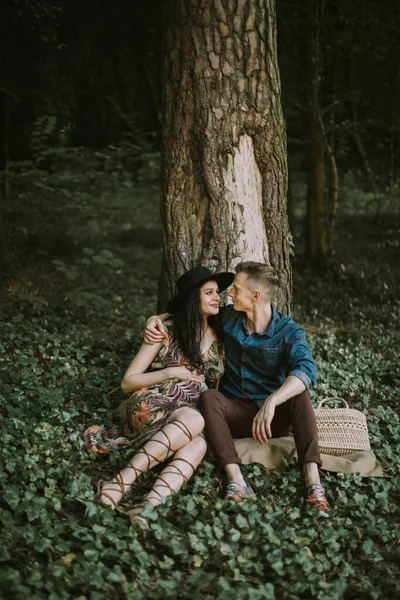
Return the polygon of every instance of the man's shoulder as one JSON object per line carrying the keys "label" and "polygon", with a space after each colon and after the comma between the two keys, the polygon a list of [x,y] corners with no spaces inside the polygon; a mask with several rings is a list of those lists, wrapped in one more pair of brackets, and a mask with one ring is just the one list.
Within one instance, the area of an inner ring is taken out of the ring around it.
{"label": "man's shoulder", "polygon": [[279,331],[284,332],[287,337],[289,337],[293,334],[304,331],[303,327],[297,323],[290,317],[277,311],[274,306],[274,310],[275,330]]}
{"label": "man's shoulder", "polygon": [[225,306],[220,308],[221,319],[223,324],[227,324],[225,323],[230,322],[236,321],[236,320],[244,315],[244,313],[239,312],[234,309],[233,305],[227,305]]}

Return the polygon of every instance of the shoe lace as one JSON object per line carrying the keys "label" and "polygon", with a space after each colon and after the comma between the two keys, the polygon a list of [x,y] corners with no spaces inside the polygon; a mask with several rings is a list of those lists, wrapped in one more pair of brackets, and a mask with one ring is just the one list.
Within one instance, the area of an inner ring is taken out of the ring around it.
{"label": "shoe lace", "polygon": [[320,486],[312,486],[310,490],[309,499],[310,504],[317,506],[326,507],[327,503],[326,497],[325,494],[325,489]]}
{"label": "shoe lace", "polygon": [[228,484],[226,491],[226,497],[230,497],[234,495],[239,495],[240,497],[240,488],[238,484],[232,483],[230,484]]}

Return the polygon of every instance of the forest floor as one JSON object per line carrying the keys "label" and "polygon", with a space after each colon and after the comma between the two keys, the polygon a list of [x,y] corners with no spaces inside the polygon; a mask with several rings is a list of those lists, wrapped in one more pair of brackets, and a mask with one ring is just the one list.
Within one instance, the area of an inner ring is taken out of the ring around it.
{"label": "forest floor", "polygon": [[[146,317],[155,312],[161,253],[157,184],[151,182],[135,183],[120,171],[104,174],[89,171],[19,176],[4,215],[16,271],[0,290],[0,379],[1,433],[0,570],[1,598],[54,599],[230,599],[375,599],[394,598],[400,591],[398,505],[399,496],[400,432],[398,411],[400,339],[400,214],[391,209],[380,210],[360,192],[349,196],[339,211],[336,238],[336,266],[322,273],[311,272],[302,259],[302,227],[300,210],[295,230],[293,317],[306,327],[320,375],[312,396],[315,403],[327,396],[339,396],[366,413],[373,450],[384,466],[387,478],[362,478],[358,475],[323,473],[323,482],[334,510],[327,520],[302,511],[302,486],[296,467],[269,473],[259,465],[246,466],[246,476],[258,495],[255,500],[233,506],[222,500],[222,482],[211,461],[203,464],[183,491],[153,512],[148,526],[133,525],[95,502],[97,481],[111,477],[128,458],[120,455],[87,456],[80,434],[90,424],[115,424],[121,377],[139,345]],[[156,471],[144,476],[129,500],[137,503],[156,476]]]}

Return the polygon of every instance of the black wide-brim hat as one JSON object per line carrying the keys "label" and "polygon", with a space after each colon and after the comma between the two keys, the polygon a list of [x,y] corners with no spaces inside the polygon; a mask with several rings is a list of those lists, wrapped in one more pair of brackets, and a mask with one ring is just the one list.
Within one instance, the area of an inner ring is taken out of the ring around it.
{"label": "black wide-brim hat", "polygon": [[167,306],[167,312],[173,314],[181,302],[184,301],[186,294],[196,288],[201,286],[208,281],[216,281],[220,292],[224,290],[232,284],[235,274],[230,272],[226,272],[214,273],[206,267],[198,266],[200,267],[195,267],[184,273],[177,281],[177,288],[178,292],[172,297]]}

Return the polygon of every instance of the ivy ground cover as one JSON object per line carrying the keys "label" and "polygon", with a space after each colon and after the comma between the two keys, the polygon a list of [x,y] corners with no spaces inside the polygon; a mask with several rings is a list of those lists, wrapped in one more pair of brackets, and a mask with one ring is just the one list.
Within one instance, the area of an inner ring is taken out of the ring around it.
{"label": "ivy ground cover", "polygon": [[[62,226],[49,203],[44,216],[32,195],[28,216],[9,207],[15,228],[11,236],[18,250],[18,271],[1,290],[0,349],[1,464],[0,531],[0,597],[5,598],[98,600],[109,599],[275,599],[315,598],[321,600],[395,598],[399,593],[398,479],[400,452],[400,434],[398,410],[399,374],[399,289],[397,273],[399,220],[396,215],[381,216],[380,225],[372,215],[341,215],[337,267],[323,274],[311,273],[295,258],[294,318],[306,326],[319,370],[319,381],[312,395],[315,402],[326,396],[339,395],[366,412],[372,445],[388,477],[366,480],[357,475],[323,474],[323,481],[334,510],[329,520],[302,511],[302,483],[294,466],[282,472],[267,472],[257,464],[246,467],[246,476],[258,495],[255,500],[232,506],[222,500],[222,482],[211,461],[205,462],[182,493],[149,514],[149,526],[132,524],[96,503],[96,483],[113,475],[126,460],[126,456],[89,457],[84,449],[80,433],[90,424],[115,424],[121,377],[140,341],[145,318],[155,312],[157,279],[160,260],[157,190],[119,184],[99,200],[74,188],[69,192],[83,208],[78,220],[63,212],[68,227]],[[156,476],[156,472],[145,475],[128,501],[137,502]]]}

